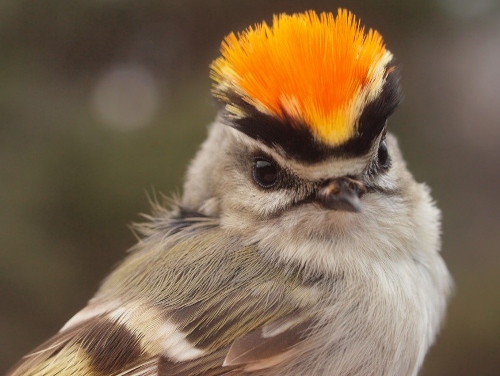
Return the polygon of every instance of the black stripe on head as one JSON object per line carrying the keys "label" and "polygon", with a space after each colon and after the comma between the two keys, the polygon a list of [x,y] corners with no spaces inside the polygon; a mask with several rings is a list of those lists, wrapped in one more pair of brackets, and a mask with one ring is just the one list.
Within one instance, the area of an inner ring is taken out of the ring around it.
{"label": "black stripe on head", "polygon": [[340,147],[347,155],[361,155],[366,153],[370,148],[374,140],[378,137],[385,127],[387,120],[392,114],[400,103],[402,99],[402,93],[400,83],[400,73],[399,69],[390,63],[387,76],[381,92],[375,100],[365,106],[358,122],[358,134],[353,138]]}
{"label": "black stripe on head", "polygon": [[372,102],[366,105],[358,121],[358,131],[355,136],[343,144],[333,147],[320,142],[315,139],[308,126],[291,118],[282,120],[263,113],[234,93],[228,93],[226,100],[244,112],[247,116],[237,119],[233,119],[232,115],[224,108],[223,113],[229,125],[251,137],[260,141],[272,148],[278,150],[282,149],[286,157],[294,159],[304,163],[316,163],[333,156],[354,157],[365,155],[370,149],[374,140],[378,137],[385,127],[387,119],[394,111],[402,99],[399,76],[399,70],[390,63],[387,68],[388,74],[379,96]]}
{"label": "black stripe on head", "polygon": [[247,135],[262,142],[268,146],[279,151],[280,149],[284,151],[285,156],[306,163],[313,163],[318,162],[328,157],[331,153],[332,149],[316,140],[308,127],[304,124],[290,118],[283,121],[275,117],[260,112],[256,108],[245,101],[239,96],[233,93],[228,96],[230,103],[234,104],[237,108],[242,109],[246,116],[238,119],[232,119],[230,113],[224,109],[223,113],[227,119],[227,124]]}
{"label": "black stripe on head", "polygon": [[107,374],[114,374],[127,368],[140,360],[142,354],[139,337],[128,329],[122,324],[117,323],[105,318],[98,318],[95,323],[89,323],[78,342],[88,355],[91,367],[98,373]]}

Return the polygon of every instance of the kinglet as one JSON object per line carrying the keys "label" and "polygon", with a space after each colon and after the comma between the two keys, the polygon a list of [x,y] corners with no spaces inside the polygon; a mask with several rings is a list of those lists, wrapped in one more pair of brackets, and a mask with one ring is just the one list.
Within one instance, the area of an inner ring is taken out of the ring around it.
{"label": "kinglet", "polygon": [[387,120],[400,102],[399,72],[378,31],[366,31],[355,17],[344,9],[337,14],[308,12],[300,14],[275,16],[272,25],[258,24],[237,35],[231,34],[222,42],[221,55],[211,66],[213,93],[221,108],[188,172],[182,197],[167,208],[158,204],[148,223],[137,227],[142,236],[133,251],[105,281],[91,301],[54,336],[20,361],[8,375],[367,375],[416,375],[439,329],[451,288],[451,279],[440,254],[440,215],[425,185],[416,183],[407,169],[394,137],[386,132]]}

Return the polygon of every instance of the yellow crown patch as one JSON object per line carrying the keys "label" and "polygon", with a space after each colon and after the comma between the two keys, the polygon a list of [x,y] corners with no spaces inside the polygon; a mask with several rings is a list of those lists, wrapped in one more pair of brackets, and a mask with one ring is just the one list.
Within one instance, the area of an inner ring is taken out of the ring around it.
{"label": "yellow crown patch", "polygon": [[222,55],[211,64],[211,76],[214,81],[214,95],[226,103],[226,107],[234,116],[241,117],[246,115],[243,110],[230,103],[226,93],[234,92],[261,112],[285,120],[289,119],[307,126],[317,140],[331,146],[340,145],[356,134],[356,125],[363,108],[380,94],[387,75],[386,66],[392,59],[392,54],[386,49],[381,34],[371,29],[367,33],[352,13],[340,9],[336,17],[331,13],[318,14],[313,11],[291,15],[282,14],[274,17],[272,26],[268,26],[265,22],[254,26],[237,35],[230,33],[220,46]]}

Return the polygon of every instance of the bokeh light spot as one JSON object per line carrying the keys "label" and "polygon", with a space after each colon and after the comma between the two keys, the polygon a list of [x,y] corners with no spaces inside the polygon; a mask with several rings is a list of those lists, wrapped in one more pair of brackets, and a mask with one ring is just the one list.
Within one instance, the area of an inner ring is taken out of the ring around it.
{"label": "bokeh light spot", "polygon": [[126,131],[138,129],[145,127],[150,123],[157,112],[160,100],[160,96],[159,89],[151,73],[145,68],[135,65],[126,65],[124,66],[116,66],[103,75],[94,88],[91,99],[92,113],[99,122],[114,129]]}

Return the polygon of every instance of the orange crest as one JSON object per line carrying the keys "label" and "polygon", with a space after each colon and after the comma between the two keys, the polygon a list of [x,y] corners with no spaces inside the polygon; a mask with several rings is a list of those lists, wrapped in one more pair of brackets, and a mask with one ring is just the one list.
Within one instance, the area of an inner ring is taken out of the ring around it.
{"label": "orange crest", "polygon": [[272,27],[264,23],[256,25],[237,35],[232,33],[225,38],[221,48],[222,56],[215,60],[211,67],[211,76],[214,81],[214,95],[226,103],[226,107],[231,114],[238,117],[246,116],[243,110],[230,103],[227,94],[234,93],[261,112],[285,120],[290,119],[308,127],[317,140],[330,146],[340,145],[355,135],[358,120],[365,105],[371,102],[380,94],[387,75],[386,66],[392,59],[392,54],[386,49],[380,34],[372,29],[366,32],[352,13],[340,9],[336,17],[330,13],[317,14],[312,11],[299,14],[274,16]]}

